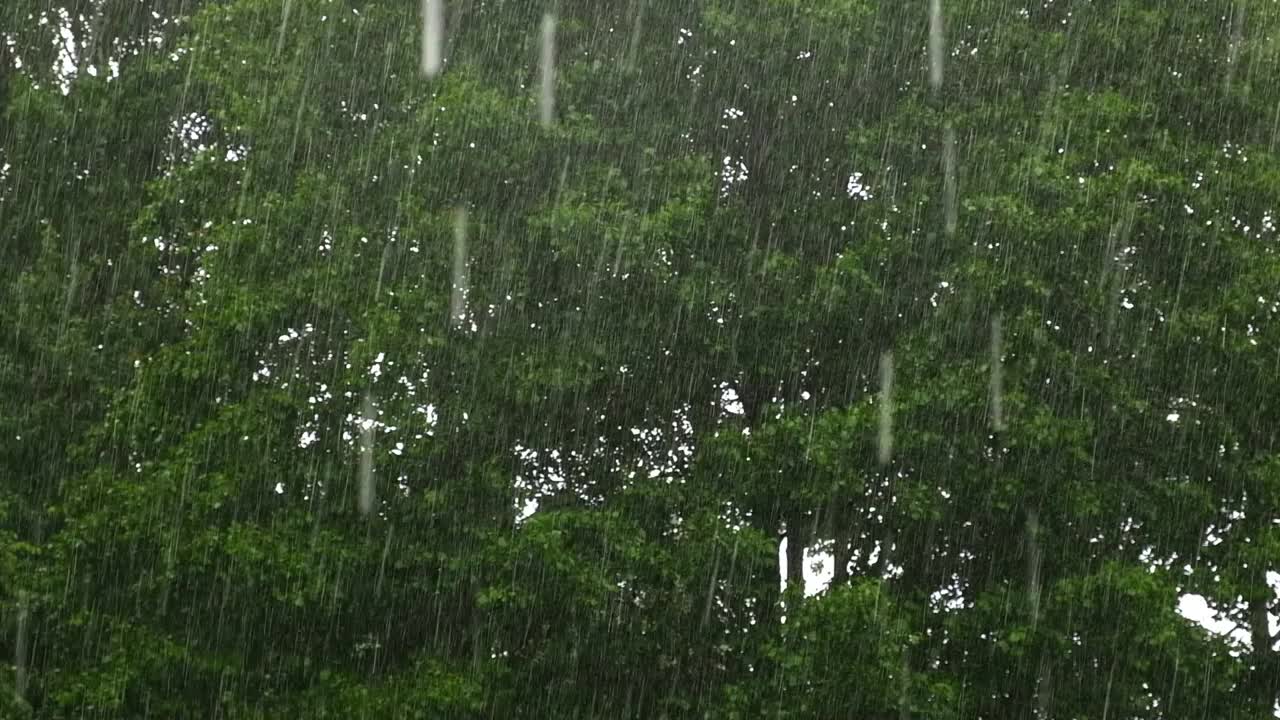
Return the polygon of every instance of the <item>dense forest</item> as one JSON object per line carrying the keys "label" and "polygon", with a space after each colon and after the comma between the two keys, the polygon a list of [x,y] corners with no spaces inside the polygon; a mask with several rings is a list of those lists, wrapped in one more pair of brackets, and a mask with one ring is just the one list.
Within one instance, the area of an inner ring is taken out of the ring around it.
{"label": "dense forest", "polygon": [[1280,695],[1280,155],[1280,1],[1252,0],[2,0],[0,33],[0,718],[438,719],[443,718],[1270,719]]}

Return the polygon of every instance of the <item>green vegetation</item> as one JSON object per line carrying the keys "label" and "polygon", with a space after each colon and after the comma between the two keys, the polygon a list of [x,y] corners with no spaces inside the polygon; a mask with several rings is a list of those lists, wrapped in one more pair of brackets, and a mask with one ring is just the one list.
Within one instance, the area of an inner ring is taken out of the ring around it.
{"label": "green vegetation", "polygon": [[[5,0],[0,11],[0,632],[0,718],[1079,718],[1269,718],[1280,695],[1280,654],[1266,621],[1280,610],[1266,571],[1280,571],[1280,124],[1280,5],[1264,0],[944,2],[943,84],[930,87],[929,0],[596,0],[447,2],[444,72],[421,76],[417,4],[386,0]],[[540,17],[556,12],[556,122],[538,120]],[[1176,610],[1185,593],[1204,595],[1251,643],[1207,632]],[[803,547],[835,559],[831,587],[805,597]],[[60,16],[79,45],[69,79],[57,75]],[[374,512],[359,510],[363,482],[373,482]]]}

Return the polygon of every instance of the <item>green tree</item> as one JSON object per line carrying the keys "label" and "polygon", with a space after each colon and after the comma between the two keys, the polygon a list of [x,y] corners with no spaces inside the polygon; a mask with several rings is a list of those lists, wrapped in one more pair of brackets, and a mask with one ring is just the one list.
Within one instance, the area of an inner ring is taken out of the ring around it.
{"label": "green tree", "polygon": [[[0,590],[16,711],[40,717],[1270,717],[1280,671],[1268,626],[1277,544],[1275,426],[1275,125],[1276,7],[1257,1],[1151,9],[1138,2],[1061,2],[1026,8],[948,0],[931,29],[930,2],[558,2],[554,123],[538,122],[539,3],[447,3],[445,71],[420,77],[417,7],[359,0],[40,4],[30,0],[4,8],[3,78],[0,304],[13,310],[0,333]],[[1203,593],[1251,634],[1247,651],[1206,633],[1175,611],[1182,593]],[[829,552],[832,587],[805,598],[805,549]],[[64,26],[78,49],[73,79],[54,71]]]}

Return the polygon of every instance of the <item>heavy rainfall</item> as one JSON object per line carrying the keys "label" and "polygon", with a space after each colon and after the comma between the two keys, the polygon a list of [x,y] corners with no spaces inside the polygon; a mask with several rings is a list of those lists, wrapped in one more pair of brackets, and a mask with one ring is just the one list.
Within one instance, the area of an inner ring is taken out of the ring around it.
{"label": "heavy rainfall", "polygon": [[2,0],[0,29],[0,718],[360,718],[1258,719],[1280,715],[1280,0],[97,0]]}

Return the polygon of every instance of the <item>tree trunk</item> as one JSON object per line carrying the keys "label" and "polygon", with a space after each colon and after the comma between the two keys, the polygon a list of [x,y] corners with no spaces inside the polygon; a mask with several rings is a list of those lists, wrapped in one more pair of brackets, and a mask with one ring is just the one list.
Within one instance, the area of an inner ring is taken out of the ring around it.
{"label": "tree trunk", "polygon": [[1250,679],[1256,701],[1260,709],[1271,710],[1280,698],[1280,654],[1274,648],[1277,639],[1269,630],[1269,613],[1275,602],[1275,592],[1267,582],[1265,566],[1258,564],[1252,585],[1252,591],[1248,602],[1253,668]]}
{"label": "tree trunk", "polygon": [[848,568],[851,560],[851,552],[848,532],[838,531],[834,539],[832,552],[833,562],[833,574],[831,587],[841,586],[848,583],[850,576]]}

